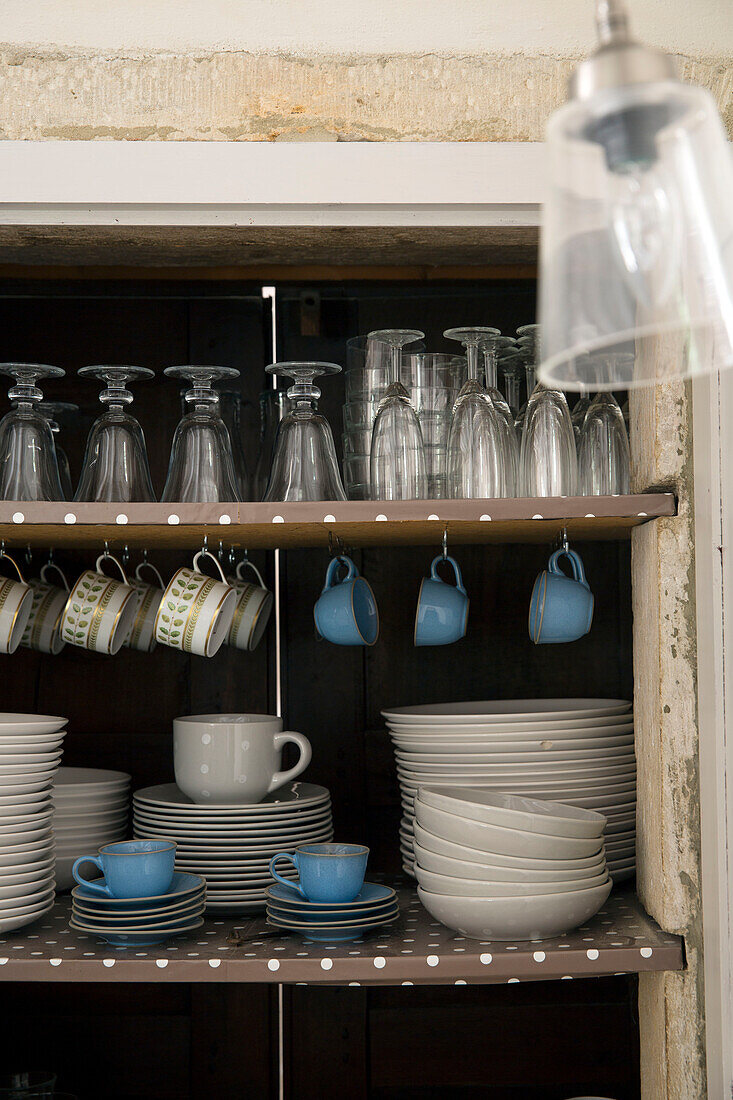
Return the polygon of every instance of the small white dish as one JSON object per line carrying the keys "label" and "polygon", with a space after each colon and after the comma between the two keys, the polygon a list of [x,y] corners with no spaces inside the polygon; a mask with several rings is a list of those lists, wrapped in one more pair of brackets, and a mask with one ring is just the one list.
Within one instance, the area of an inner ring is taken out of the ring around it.
{"label": "small white dish", "polygon": [[414,830],[415,841],[430,851],[452,858],[464,859],[475,863],[531,870],[553,871],[560,870],[591,869],[603,861],[603,851],[599,851],[585,857],[562,857],[554,859],[516,856],[484,851],[470,845],[464,841],[453,841],[447,840],[422,827],[419,823],[415,821]]}
{"label": "small white dish", "polygon": [[26,899],[46,894],[54,881],[53,869],[46,872],[42,878],[35,879],[12,885],[6,885],[0,884],[0,902],[5,902],[11,899]]}
{"label": "small white dish", "polygon": [[68,719],[55,716],[8,713],[0,713],[0,735],[45,735],[52,734],[64,728],[68,724]]}
{"label": "small white dish", "polygon": [[204,815],[213,812],[217,813],[226,810],[234,810],[245,815],[252,813],[256,815],[282,812],[280,808],[292,810],[296,807],[311,807],[325,801],[330,801],[330,793],[325,787],[295,780],[269,795],[261,801],[252,805],[220,804],[211,807],[193,803],[173,782],[143,789],[135,792],[134,798],[136,805],[146,803],[150,805],[186,807],[197,815]]}
{"label": "small white dish", "polygon": [[515,866],[499,866],[446,856],[429,850],[415,841],[413,847],[414,857],[416,864],[428,871],[447,876],[483,882],[502,883],[531,883],[536,884],[561,883],[592,879],[605,871],[606,862],[602,854],[596,863],[587,868],[579,868],[547,870],[528,869]]}
{"label": "small white dish", "polygon": [[415,860],[414,873],[421,886],[430,892],[454,896],[487,897],[522,897],[571,892],[600,886],[608,881],[608,872],[605,868],[592,878],[550,882],[512,882],[480,881],[449,876],[432,872],[420,866],[419,861]]}
{"label": "small white dish", "polygon": [[536,699],[469,701],[441,704],[426,704],[396,708],[380,712],[386,721],[414,721],[429,725],[444,722],[447,718],[456,723],[493,720],[498,721],[517,721],[581,719],[624,713],[631,709],[632,701],[617,699],[574,698],[566,699]]}
{"label": "small white dish", "polygon": [[597,854],[601,850],[602,840],[598,837],[586,838],[560,837],[490,824],[452,813],[416,801],[416,821],[425,828],[448,840],[467,844],[485,852],[524,857],[555,859],[590,856]]}
{"label": "small white dish", "polygon": [[597,812],[561,803],[534,799],[524,796],[478,790],[462,790],[446,785],[422,787],[417,797],[417,802],[453,813],[458,813],[476,820],[492,824],[560,837],[573,837],[589,839],[600,837],[606,823],[605,817]]}

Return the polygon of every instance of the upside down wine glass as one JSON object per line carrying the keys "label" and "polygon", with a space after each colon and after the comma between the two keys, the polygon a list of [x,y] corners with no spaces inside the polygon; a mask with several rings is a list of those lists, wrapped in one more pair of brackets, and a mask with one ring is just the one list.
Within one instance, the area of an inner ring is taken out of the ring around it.
{"label": "upside down wine glass", "polygon": [[481,346],[486,340],[499,338],[499,329],[487,327],[462,327],[449,329],[443,333],[446,338],[460,342],[466,348],[468,377],[454,405],[448,440],[447,461],[447,494],[453,498],[492,498],[507,496],[506,424],[497,412],[479,377],[479,359]]}
{"label": "upside down wine glass", "polygon": [[[520,457],[520,493],[526,497],[571,496],[577,494],[578,470],[575,439],[570,412],[564,393],[537,383],[529,396],[524,416]],[[517,330],[523,348],[532,367],[536,367],[539,339],[538,325],[526,325]],[[531,377],[528,373],[528,388]]]}
{"label": "upside down wine glass", "polygon": [[82,469],[74,501],[134,502],[150,502],[155,500],[150,473],[143,431],[138,421],[127,409],[134,399],[125,384],[154,377],[154,372],[148,368],[126,365],[100,365],[79,368],[80,377],[91,377],[106,382],[106,387],[98,396],[105,409],[93,425],[88,437]]}
{"label": "upside down wine glass", "polygon": [[58,438],[63,422],[67,417],[71,420],[79,411],[79,406],[73,403],[49,401],[44,400],[38,406],[39,411],[47,420],[53,434],[61,485],[65,499],[70,500],[73,496],[73,486],[68,457]]}
{"label": "upside down wine glass", "polygon": [[240,373],[234,368],[215,366],[185,365],[166,368],[164,372],[167,377],[186,380],[192,385],[185,395],[185,400],[190,407],[177,426],[173,441],[167,479],[161,501],[172,502],[210,503],[240,501],[240,495],[236,479],[232,447],[229,433],[220,413],[218,393],[212,388],[215,381],[235,379]]}
{"label": "upside down wine glass", "polygon": [[7,363],[0,365],[0,373],[16,378],[16,383],[8,392],[14,407],[0,420],[0,499],[24,501],[60,501],[65,500],[60,481],[58,464],[53,435],[47,419],[37,408],[44,396],[35,383],[42,378],[59,378],[64,376],[65,370],[53,366],[33,364]]}
{"label": "upside down wine glass", "polygon": [[427,492],[427,470],[422,430],[408,391],[399,380],[403,346],[424,338],[424,333],[418,330],[400,329],[389,329],[370,332],[368,340],[381,342],[390,345],[390,383],[379,405],[372,429],[370,459],[371,499],[390,500],[404,500],[425,499]]}
{"label": "upside down wine glass", "polygon": [[338,364],[326,362],[291,362],[272,363],[265,368],[267,373],[292,378],[295,383],[286,391],[292,410],[280,422],[276,438],[270,478],[264,497],[264,501],[306,501],[347,500],[339,472],[331,428],[326,419],[317,412],[317,402],[322,393],[313,380],[319,376],[340,373],[341,368]]}
{"label": "upside down wine glass", "polygon": [[518,438],[514,424],[514,417],[508,402],[498,388],[498,369],[499,353],[514,348],[516,342],[513,338],[489,335],[482,337],[480,344],[484,362],[484,384],[486,392],[499,418],[502,431],[502,441],[504,456],[504,492],[507,497],[516,495],[518,482],[519,460]]}

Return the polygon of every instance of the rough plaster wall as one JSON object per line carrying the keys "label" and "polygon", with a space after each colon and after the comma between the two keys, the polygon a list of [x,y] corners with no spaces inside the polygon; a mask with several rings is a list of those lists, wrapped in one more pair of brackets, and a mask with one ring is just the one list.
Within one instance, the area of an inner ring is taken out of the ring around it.
{"label": "rough plaster wall", "polygon": [[688,967],[683,973],[640,975],[640,1023],[642,1050],[642,1092],[645,1100],[697,1100],[706,1096],[704,1053],[704,1012],[701,947],[699,785],[697,751],[695,604],[690,400],[683,383],[672,383],[632,395],[633,487],[637,490],[658,485],[678,492],[678,516],[641,527],[634,532],[632,546],[634,620],[635,712],[637,760],[638,890],[646,909],[667,929],[685,935]]}
{"label": "rough plaster wall", "polygon": [[[316,55],[305,57],[269,52],[154,53],[91,51],[0,45],[0,137],[15,139],[259,140],[285,139],[541,141],[548,113],[565,98],[565,82],[576,60],[561,55],[516,53],[510,56],[478,53],[474,44],[470,52],[458,55],[440,50],[406,55]],[[681,60],[682,75],[711,89],[733,134],[733,74],[724,55]]]}

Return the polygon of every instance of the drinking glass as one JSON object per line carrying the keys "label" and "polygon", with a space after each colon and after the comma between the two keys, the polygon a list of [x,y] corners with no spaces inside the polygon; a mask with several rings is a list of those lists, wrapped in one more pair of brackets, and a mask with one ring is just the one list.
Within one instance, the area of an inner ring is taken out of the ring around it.
{"label": "drinking glass", "polygon": [[54,366],[34,364],[6,363],[0,365],[0,373],[16,378],[16,383],[8,392],[14,407],[0,420],[0,499],[24,501],[59,501],[65,499],[62,489],[53,435],[47,419],[37,409],[44,395],[35,383],[42,378],[59,378],[64,376],[64,370]]}
{"label": "drinking glass", "polygon": [[[536,383],[529,397],[524,416],[520,457],[520,492],[527,497],[552,496],[571,496],[577,493],[578,469],[575,439],[570,412],[564,392]],[[524,348],[528,362],[528,390],[534,375],[538,355],[539,333],[537,325],[527,325],[517,330],[519,337],[518,344]]]}
{"label": "drinking glass", "polygon": [[581,431],[587,411],[591,404],[592,400],[592,394],[585,392],[581,392],[571,411],[571,419],[577,448],[579,448]]}
{"label": "drinking glass", "polygon": [[514,347],[516,342],[513,338],[488,334],[481,337],[480,344],[484,362],[484,386],[488,397],[501,421],[502,429],[503,458],[505,475],[505,496],[516,496],[518,482],[519,456],[518,438],[511,409],[497,385],[498,375],[498,353]]}
{"label": "drinking glass", "polygon": [[227,428],[231,443],[236,483],[239,493],[239,499],[243,501],[250,499],[249,494],[250,485],[246,459],[242,441],[243,437],[241,419],[242,398],[240,393],[236,390],[219,390],[220,414]]}
{"label": "drinking glass", "polygon": [[74,501],[149,502],[155,500],[150,473],[143,431],[138,421],[125,408],[134,400],[126,385],[129,381],[138,381],[154,377],[154,372],[148,368],[125,365],[98,365],[79,368],[80,377],[92,377],[107,383],[98,398],[106,409],[94,423],[89,433],[79,482],[74,497]]}
{"label": "drinking glass", "polygon": [[422,431],[408,391],[400,380],[402,349],[406,344],[423,339],[424,333],[418,330],[400,329],[376,330],[369,334],[369,339],[390,345],[390,382],[380,403],[373,425],[370,455],[370,479],[372,499],[391,500],[425,499],[427,491],[427,471]]}
{"label": "drinking glass", "polygon": [[268,373],[291,378],[295,382],[286,392],[292,404],[291,410],[280,423],[277,434],[270,478],[264,497],[264,501],[306,501],[347,500],[338,469],[332,433],[327,420],[317,412],[317,402],[322,392],[313,382],[318,376],[340,373],[341,367],[335,363],[321,362],[280,362],[265,367]]}
{"label": "drinking glass", "polygon": [[79,412],[79,407],[72,403],[47,401],[43,400],[38,406],[39,411],[47,420],[53,434],[61,485],[65,500],[73,497],[73,485],[71,477],[69,460],[65,450],[59,442],[59,434],[61,430],[61,422],[67,417],[71,418]]}
{"label": "drinking glass", "polygon": [[270,477],[275,441],[280,422],[291,410],[291,402],[284,390],[270,389],[260,394],[260,436],[258,456],[254,474],[254,498],[261,501],[264,496]]}
{"label": "drinking glass", "polygon": [[483,341],[501,336],[498,329],[487,327],[448,328],[444,333],[445,338],[460,342],[466,348],[468,377],[457,398],[453,410],[447,446],[447,495],[453,498],[493,498],[507,495],[506,424],[497,412],[479,377],[479,357]]}
{"label": "drinking glass", "polygon": [[184,396],[191,409],[179,422],[174,436],[167,479],[161,502],[231,502],[240,500],[235,471],[232,446],[228,430],[220,414],[219,397],[213,386],[215,381],[231,380],[239,376],[239,371],[233,368],[214,366],[185,365],[166,368],[164,372],[167,377],[186,380],[192,384]]}
{"label": "drinking glass", "polygon": [[583,495],[602,495],[625,494],[629,493],[629,443],[622,410],[611,392],[601,392],[593,399],[586,413],[580,433],[578,452],[580,479],[580,490]]}

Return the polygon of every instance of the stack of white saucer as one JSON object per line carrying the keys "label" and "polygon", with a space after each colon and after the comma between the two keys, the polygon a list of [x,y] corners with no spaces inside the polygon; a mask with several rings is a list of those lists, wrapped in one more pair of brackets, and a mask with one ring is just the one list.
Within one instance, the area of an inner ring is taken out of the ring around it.
{"label": "stack of white saucer", "polygon": [[400,839],[404,867],[411,875],[414,871],[414,800],[420,786],[447,784],[530,796],[594,810],[606,816],[605,845],[610,873],[616,882],[635,874],[636,764],[634,750],[634,727],[630,701],[613,698],[500,700],[405,707],[383,712],[393,742],[403,808]]}
{"label": "stack of white saucer", "polygon": [[53,825],[56,843],[56,877],[58,891],[73,887],[72,867],[76,859],[85,854],[95,853],[102,845],[127,838],[128,827],[130,775],[119,771],[74,767],[60,767],[57,772],[53,787],[54,816]]}
{"label": "stack of white saucer", "polygon": [[51,908],[54,897],[54,878],[51,783],[61,757],[66,719],[60,717],[17,714],[0,714],[0,931],[5,932],[30,924]]}

